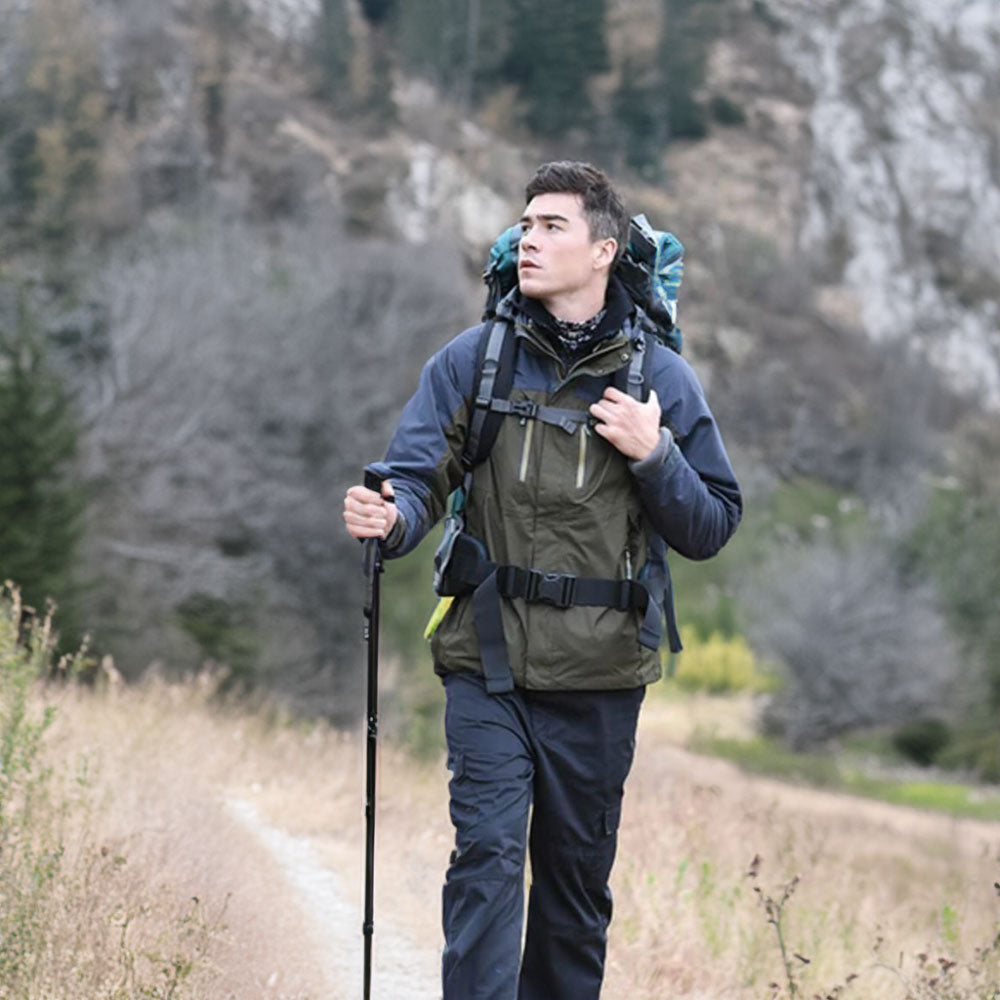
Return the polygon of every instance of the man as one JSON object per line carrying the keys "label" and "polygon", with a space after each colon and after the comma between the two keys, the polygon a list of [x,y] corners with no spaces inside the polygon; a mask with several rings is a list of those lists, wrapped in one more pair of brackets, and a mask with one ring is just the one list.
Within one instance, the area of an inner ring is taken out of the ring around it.
{"label": "man", "polygon": [[[651,391],[644,402],[609,385],[615,371],[629,365],[637,341],[638,311],[612,270],[627,240],[629,217],[605,174],[588,164],[559,162],[542,165],[527,186],[518,256],[518,284],[496,309],[498,322],[509,324],[519,343],[511,399],[525,404],[504,420],[489,455],[467,478],[466,531],[484,544],[489,558],[528,585],[493,589],[494,615],[486,584],[456,597],[431,640],[435,664],[445,686],[450,806],[456,837],[443,895],[445,1000],[598,1000],[612,903],[608,881],[614,858],[624,782],[631,764],[639,709],[646,685],[660,676],[657,636],[665,587],[665,543],[690,559],[708,558],[728,540],[741,518],[742,499],[712,415],[690,366],[678,355],[648,338],[644,349],[653,351]],[[387,557],[408,553],[442,515],[449,493],[463,482],[462,450],[471,420],[481,327],[460,334],[428,361],[378,471],[387,477],[383,494],[354,485],[344,500],[344,520],[352,537],[381,539]],[[607,582],[631,599],[586,602],[584,577],[602,594]],[[522,955],[523,892],[525,853],[530,853],[531,883]],[[583,411],[580,423],[539,419],[534,403],[561,414]]]}

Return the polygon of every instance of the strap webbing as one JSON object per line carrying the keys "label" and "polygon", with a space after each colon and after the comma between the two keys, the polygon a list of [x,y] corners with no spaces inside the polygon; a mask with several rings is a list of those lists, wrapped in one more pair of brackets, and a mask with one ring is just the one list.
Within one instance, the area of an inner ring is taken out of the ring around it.
{"label": "strap webbing", "polygon": [[484,429],[491,409],[490,403],[493,398],[498,377],[501,373],[501,354],[508,326],[505,322],[499,322],[493,319],[482,336],[485,343],[471,416],[469,429],[463,450],[462,461],[466,469],[470,469],[483,458],[479,454]]}
{"label": "strap webbing", "polygon": [[534,603],[547,603],[563,609],[573,606],[611,607],[623,611],[636,607],[643,611],[643,621],[640,627],[640,642],[649,648],[658,649],[661,633],[662,610],[645,585],[641,581],[578,577],[570,574],[549,573],[507,565],[480,564],[480,570],[487,570],[486,575],[477,582],[473,591],[473,611],[487,691],[492,694],[504,693],[513,690],[513,680],[502,624],[501,597],[511,598],[518,597]]}
{"label": "strap webbing", "polygon": [[478,637],[485,682],[488,693],[499,694],[513,691],[514,685],[503,631],[496,567],[473,592],[474,620]]}
{"label": "strap webbing", "polygon": [[522,420],[533,419],[558,427],[569,434],[574,434],[580,426],[588,424],[592,419],[588,411],[555,407],[535,403],[530,400],[495,399],[489,401],[488,407],[492,412],[520,417]]}

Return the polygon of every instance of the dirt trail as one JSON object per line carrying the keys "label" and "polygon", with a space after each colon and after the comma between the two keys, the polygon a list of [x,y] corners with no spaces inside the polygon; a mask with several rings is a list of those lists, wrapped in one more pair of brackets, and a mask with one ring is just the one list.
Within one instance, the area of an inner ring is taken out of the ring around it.
{"label": "dirt trail", "polygon": [[[329,1000],[351,1000],[360,995],[363,978],[362,907],[350,897],[346,881],[326,864],[310,838],[293,835],[266,822],[252,803],[238,797],[230,797],[224,802],[228,813],[248,831],[276,862],[314,929],[318,966],[327,981]],[[427,1000],[440,995],[439,978],[440,959],[437,950],[415,941],[410,934],[376,912],[376,933],[374,944],[372,995],[397,1000]]]}

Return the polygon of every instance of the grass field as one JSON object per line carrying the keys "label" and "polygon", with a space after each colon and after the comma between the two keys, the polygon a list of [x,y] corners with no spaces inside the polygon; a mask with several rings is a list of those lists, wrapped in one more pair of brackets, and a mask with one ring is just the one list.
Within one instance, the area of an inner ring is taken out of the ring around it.
{"label": "grass field", "polygon": [[[737,742],[749,736],[745,701],[694,696],[647,699],[621,830],[605,1000],[692,1000],[830,996],[874,1000],[996,1000],[1000,993],[1000,824],[889,804],[750,774],[727,761],[686,750],[696,731]],[[210,678],[179,685],[153,681],[134,689],[111,683],[101,694],[69,687],[47,691],[56,719],[45,737],[45,758],[53,769],[53,798],[69,803],[59,814],[66,878],[34,989],[23,997],[100,998],[353,998],[360,987],[323,979],[316,913],[287,885],[273,859],[226,813],[225,802],[234,796],[250,804],[273,826],[310,841],[352,900],[362,896],[362,739],[282,717],[274,708],[223,707],[214,697]],[[451,844],[443,760],[417,763],[392,745],[391,719],[380,746],[376,915],[433,953],[439,946],[440,881]],[[361,949],[356,927],[341,947]]]}

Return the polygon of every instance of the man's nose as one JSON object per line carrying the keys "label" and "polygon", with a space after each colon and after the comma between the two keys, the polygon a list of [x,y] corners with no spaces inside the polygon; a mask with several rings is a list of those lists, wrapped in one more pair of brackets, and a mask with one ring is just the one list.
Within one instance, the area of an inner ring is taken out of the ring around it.
{"label": "man's nose", "polygon": [[537,234],[537,230],[533,227],[523,230],[520,241],[520,245],[526,249],[537,249],[538,245]]}

